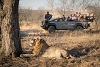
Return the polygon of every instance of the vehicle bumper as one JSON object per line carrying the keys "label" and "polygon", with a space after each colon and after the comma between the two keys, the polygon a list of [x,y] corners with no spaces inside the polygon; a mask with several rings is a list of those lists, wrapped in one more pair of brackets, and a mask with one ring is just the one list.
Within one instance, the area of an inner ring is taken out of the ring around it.
{"label": "vehicle bumper", "polygon": [[43,27],[42,25],[41,28],[45,29],[44,25]]}
{"label": "vehicle bumper", "polygon": [[48,29],[44,26],[41,26],[41,28],[46,30]]}

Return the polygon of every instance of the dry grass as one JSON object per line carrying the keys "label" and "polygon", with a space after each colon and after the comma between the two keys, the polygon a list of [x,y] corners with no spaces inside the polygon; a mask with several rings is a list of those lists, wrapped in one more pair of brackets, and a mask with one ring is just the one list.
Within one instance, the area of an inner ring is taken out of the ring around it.
{"label": "dry grass", "polygon": [[[91,31],[86,30],[80,31],[57,31],[55,34],[51,35],[47,33],[44,34],[43,32],[45,31],[43,30],[39,27],[38,27],[39,25],[36,26],[36,24],[33,29],[33,32],[30,33],[34,33],[28,37],[26,37],[28,36],[24,37],[26,41],[23,40],[23,48],[27,50],[28,50],[31,48],[27,45],[27,46],[25,45],[28,44],[28,41],[30,38],[37,37],[39,34],[49,45],[54,46],[60,47],[65,49],[68,50],[69,53],[73,56],[74,56],[73,58],[69,59],[67,60],[69,61],[59,60],[61,61],[57,60],[53,60],[55,61],[50,60],[49,58],[49,62],[46,58],[45,63],[49,64],[45,66],[51,67],[50,66],[50,65],[53,67],[55,67],[55,65],[61,66],[59,65],[60,63],[62,67],[63,66],[66,66],[71,67],[69,66],[74,67],[96,67],[94,66],[99,67],[100,65],[100,52],[99,54],[100,50],[100,30],[97,30],[95,29]],[[51,64],[53,63],[51,62],[56,62],[52,65]],[[34,32],[34,30],[37,30],[37,32]],[[26,33],[29,34],[29,33],[30,32]],[[39,61],[38,59],[37,63]],[[57,63],[59,62],[59,64]]]}
{"label": "dry grass", "polygon": [[77,46],[77,45],[81,45],[81,43],[94,42],[98,40],[100,40],[100,31],[96,30],[92,31],[85,30],[81,31],[68,31],[70,30],[64,31],[58,31],[54,34],[52,35],[48,34],[48,32],[43,30],[40,26],[40,24],[35,24],[31,23],[30,25],[22,25],[21,28],[22,31],[26,31],[27,33],[25,34],[27,34],[24,38],[27,42],[30,38],[37,37],[39,35],[43,38],[45,38],[43,39],[47,41],[46,42],[50,45],[52,45],[62,43],[66,44],[68,47]]}
{"label": "dry grass", "polygon": [[[27,24],[21,25],[21,33],[22,31],[21,36],[22,34],[21,38],[23,50],[31,50],[31,47],[29,45],[29,40],[33,38],[38,36],[39,34],[47,43],[47,44],[51,46],[51,45],[54,46],[60,47],[66,49],[69,54],[73,56],[71,57],[73,58],[67,59],[58,60],[45,58],[37,57],[24,57],[13,59],[8,59],[10,58],[6,59],[4,58],[1,63],[0,62],[1,67],[3,66],[3,67],[7,66],[14,67],[18,66],[17,67],[23,66],[22,67],[26,66],[27,67],[100,67],[100,62],[99,64],[100,60],[100,31],[96,30],[90,31],[86,30],[80,31],[57,31],[55,34],[51,35],[46,32],[44,32],[44,31],[40,26],[40,24],[36,24],[29,22],[31,23]],[[23,35],[24,33],[24,37]]]}

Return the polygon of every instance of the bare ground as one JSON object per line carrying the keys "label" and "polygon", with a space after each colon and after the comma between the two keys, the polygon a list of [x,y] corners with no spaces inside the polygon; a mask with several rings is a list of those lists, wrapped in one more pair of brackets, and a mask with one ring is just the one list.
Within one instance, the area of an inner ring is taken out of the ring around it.
{"label": "bare ground", "polygon": [[66,59],[59,59],[61,60],[53,59],[39,57],[27,56],[23,56],[16,58],[7,57],[2,59],[2,61],[0,63],[0,67],[100,67],[100,30],[92,31],[58,31],[54,34],[49,34],[37,26],[37,28],[34,24],[35,27],[31,26],[31,27],[26,26],[28,27],[23,26],[26,28],[21,27],[21,39],[23,50],[30,50],[31,52],[31,47],[29,45],[29,40],[40,35],[47,43],[48,45],[53,46],[51,45],[66,49],[70,56],[71,54],[72,58]]}

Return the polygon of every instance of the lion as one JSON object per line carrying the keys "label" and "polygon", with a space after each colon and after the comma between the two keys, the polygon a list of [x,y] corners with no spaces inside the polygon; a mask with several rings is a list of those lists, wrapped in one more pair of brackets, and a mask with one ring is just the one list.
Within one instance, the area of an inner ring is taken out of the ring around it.
{"label": "lion", "polygon": [[32,53],[33,51],[34,56],[40,56],[45,57],[58,59],[67,58],[68,54],[66,50],[58,47],[50,46],[40,37],[38,37],[38,38],[30,40],[30,47],[31,45],[33,49]]}

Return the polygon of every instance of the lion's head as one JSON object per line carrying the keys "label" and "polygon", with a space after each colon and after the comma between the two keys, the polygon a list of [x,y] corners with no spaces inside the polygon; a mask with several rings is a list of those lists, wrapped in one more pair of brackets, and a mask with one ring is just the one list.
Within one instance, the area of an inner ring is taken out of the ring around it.
{"label": "lion's head", "polygon": [[42,37],[36,37],[38,38],[31,39],[30,42],[30,46],[34,47],[33,48],[33,54],[38,56],[39,55],[43,54],[45,51],[49,46],[49,44],[48,46],[44,39],[40,38]]}

